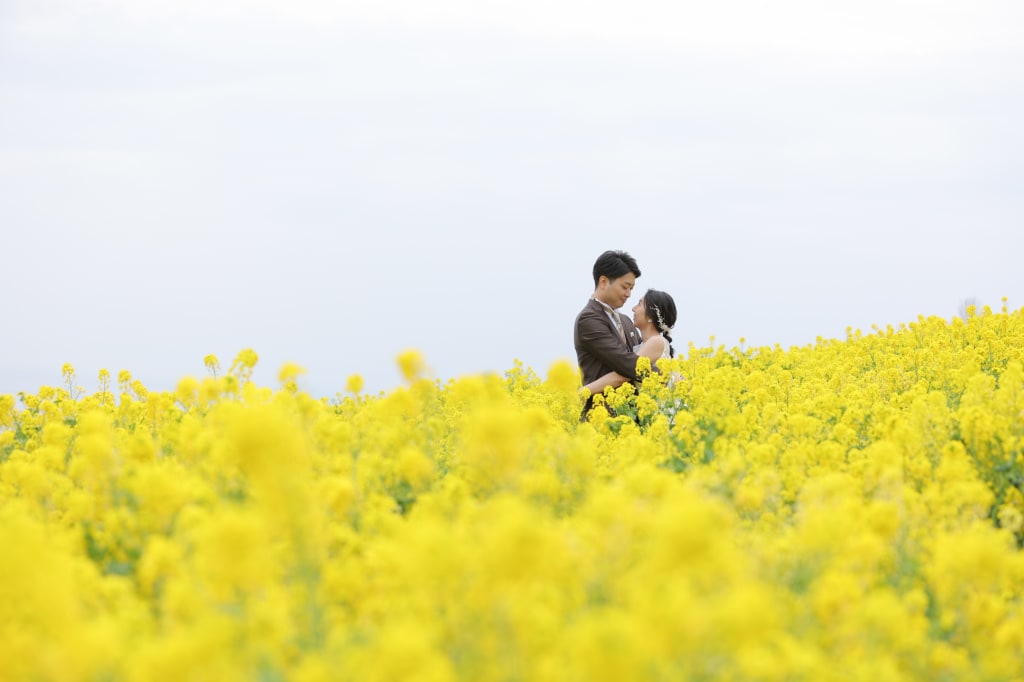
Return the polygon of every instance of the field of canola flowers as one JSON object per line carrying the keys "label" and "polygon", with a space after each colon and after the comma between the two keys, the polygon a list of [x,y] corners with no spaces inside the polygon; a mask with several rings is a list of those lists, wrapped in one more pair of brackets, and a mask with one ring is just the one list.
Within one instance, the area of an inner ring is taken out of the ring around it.
{"label": "field of canola flowers", "polygon": [[931,318],[791,349],[694,347],[646,379],[638,396],[622,388],[583,424],[577,368],[555,363],[544,378],[519,364],[503,375],[468,376],[444,382],[423,378],[423,358],[413,350],[397,358],[408,382],[390,394],[364,395],[357,375],[335,399],[315,399],[296,388],[297,366],[282,367],[279,388],[260,387],[250,379],[256,353],[243,350],[226,373],[210,355],[205,378],[183,378],[175,392],[150,392],[127,372],[100,372],[98,391],[86,395],[66,365],[63,385],[0,400],[0,680],[424,680],[871,680],[1024,680],[1024,309],[1011,312],[972,311],[966,320]]}

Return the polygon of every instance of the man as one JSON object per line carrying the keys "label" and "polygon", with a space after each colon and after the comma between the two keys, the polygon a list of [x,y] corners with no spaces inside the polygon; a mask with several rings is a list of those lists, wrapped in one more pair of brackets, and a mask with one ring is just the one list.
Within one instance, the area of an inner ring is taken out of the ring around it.
{"label": "man", "polygon": [[[599,256],[593,267],[594,292],[591,298],[575,319],[574,343],[584,385],[614,370],[632,381],[637,381],[636,370],[637,356],[633,349],[642,342],[640,334],[629,317],[617,312],[627,301],[641,272],[634,258],[624,251],[608,250]],[[593,404],[589,396],[583,410],[584,417]]]}

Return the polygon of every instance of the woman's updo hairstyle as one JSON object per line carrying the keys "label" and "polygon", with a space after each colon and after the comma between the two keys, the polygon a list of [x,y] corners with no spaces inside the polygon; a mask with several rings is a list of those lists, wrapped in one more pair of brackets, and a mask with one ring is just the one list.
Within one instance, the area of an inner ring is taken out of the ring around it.
{"label": "woman's updo hairstyle", "polygon": [[671,345],[672,340],[671,333],[677,319],[677,311],[673,298],[665,292],[650,288],[644,295],[645,311],[647,317],[661,334],[669,343],[670,357],[674,357],[674,350]]}

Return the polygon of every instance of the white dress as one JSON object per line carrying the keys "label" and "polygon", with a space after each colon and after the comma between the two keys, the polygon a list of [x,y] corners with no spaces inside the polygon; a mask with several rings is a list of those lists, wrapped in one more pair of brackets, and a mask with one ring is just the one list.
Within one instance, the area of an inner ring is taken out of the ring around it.
{"label": "white dress", "polygon": [[659,359],[671,359],[670,352],[670,345],[668,341],[662,336],[663,346],[663,350],[661,355]]}

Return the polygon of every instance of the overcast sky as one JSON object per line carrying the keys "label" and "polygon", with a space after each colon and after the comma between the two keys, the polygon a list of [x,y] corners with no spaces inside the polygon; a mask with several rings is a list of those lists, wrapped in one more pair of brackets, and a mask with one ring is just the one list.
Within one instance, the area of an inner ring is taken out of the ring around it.
{"label": "overcast sky", "polygon": [[934,314],[950,319],[967,297],[997,308],[1024,306],[1024,40],[1024,4],[1016,0],[631,2],[449,0],[351,3],[308,0],[0,0],[0,224],[5,288],[0,356],[0,393],[60,383],[61,364],[74,363],[81,385],[94,391],[98,369],[127,369],[153,389],[170,389],[185,374],[204,375],[203,356],[214,352],[225,366],[244,347],[261,354],[256,380],[272,386],[285,360],[309,369],[300,384],[316,396],[333,396],[358,372],[371,393],[401,384],[394,358],[405,348],[420,349],[439,378],[510,369],[517,358],[544,376],[552,361],[574,358],[572,321],[593,290],[591,264],[605,248],[623,248],[637,257],[643,273],[630,308],[647,286],[667,290],[680,307],[675,346],[716,344],[799,345]]}

